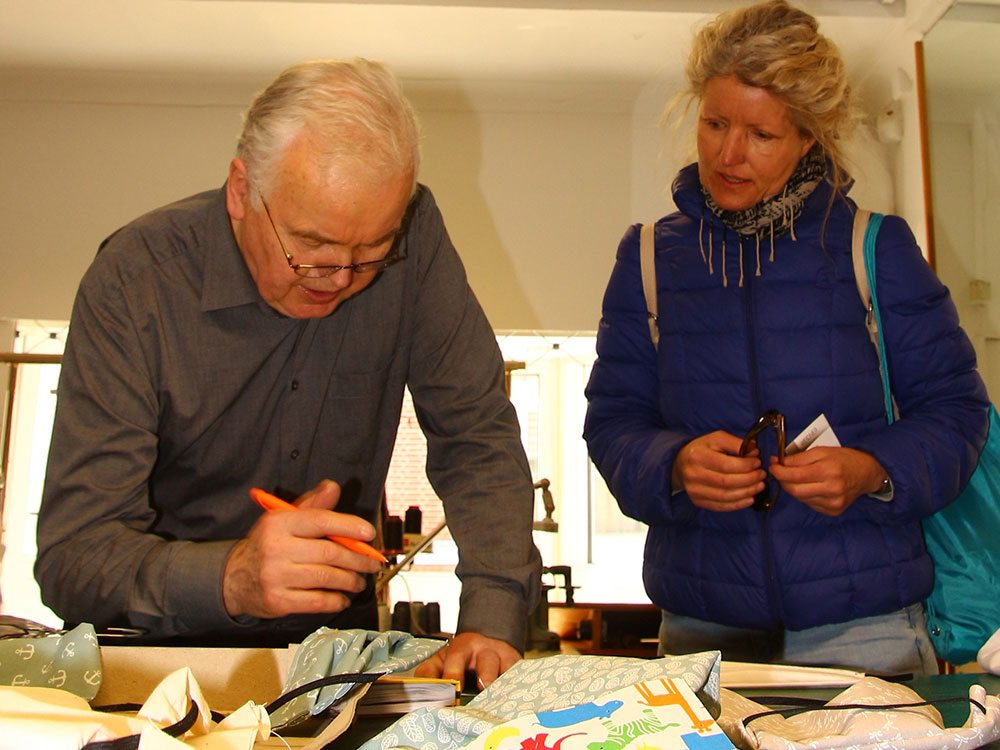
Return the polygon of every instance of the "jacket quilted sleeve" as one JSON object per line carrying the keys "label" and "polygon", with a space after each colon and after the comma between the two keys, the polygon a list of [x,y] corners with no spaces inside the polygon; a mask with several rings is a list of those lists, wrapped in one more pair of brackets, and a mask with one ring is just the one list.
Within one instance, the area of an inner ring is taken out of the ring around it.
{"label": "jacket quilted sleeve", "polygon": [[905,523],[932,515],[958,495],[974,470],[986,438],[988,398],[976,368],[976,356],[972,344],[960,326],[956,310],[948,292],[921,255],[909,226],[898,216],[886,216],[876,244],[876,286],[892,391],[901,417],[892,426],[882,425],[852,442],[852,447],[873,455],[886,470],[894,485],[893,501],[887,504],[867,499],[862,506],[868,515],[882,523]]}
{"label": "jacket quilted sleeve", "polygon": [[639,260],[639,224],[627,230],[618,248],[615,265],[604,297],[603,310],[597,337],[597,359],[585,392],[589,402],[584,428],[584,435],[591,457],[625,514],[650,526],[677,519],[670,502],[670,478],[674,456],[693,436],[683,432],[666,429],[657,404],[657,353],[650,338]]}

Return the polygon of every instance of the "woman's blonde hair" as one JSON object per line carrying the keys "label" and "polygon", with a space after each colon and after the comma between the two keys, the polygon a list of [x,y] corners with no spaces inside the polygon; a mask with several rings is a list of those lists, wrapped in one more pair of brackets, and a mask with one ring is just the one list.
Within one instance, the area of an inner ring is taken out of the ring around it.
{"label": "woman's blonde hair", "polygon": [[679,99],[700,100],[709,81],[714,78],[732,75],[743,84],[767,90],[787,107],[790,119],[804,137],[814,137],[833,165],[832,183],[837,190],[850,180],[845,167],[844,141],[861,119],[839,50],[834,43],[818,32],[818,22],[814,17],[782,0],[769,1],[721,13],[696,34],[685,68],[688,86],[668,108],[668,117]]}

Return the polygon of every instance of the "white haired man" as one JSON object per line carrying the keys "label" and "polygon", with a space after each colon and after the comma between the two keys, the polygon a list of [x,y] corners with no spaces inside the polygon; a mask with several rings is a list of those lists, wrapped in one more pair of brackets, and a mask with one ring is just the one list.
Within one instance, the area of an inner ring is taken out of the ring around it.
{"label": "white haired man", "polygon": [[[376,628],[372,575],[379,563],[326,538],[331,535],[371,541],[406,386],[428,440],[428,476],[442,500],[460,554],[457,572],[463,583],[457,636],[422,671],[456,677],[473,668],[487,684],[520,657],[528,614],[537,596],[540,560],[531,538],[532,487],[515,413],[503,389],[503,365],[494,335],[468,284],[431,193],[416,181],[419,164],[418,128],[397,81],[384,65],[363,60],[308,62],[286,70],[253,101],[224,187],[194,196],[142,216],[106,239],[80,286],[70,325],[39,525],[36,573],[45,602],[67,621],[138,628],[148,641],[275,646],[298,641],[320,626]],[[297,504],[301,512],[262,514],[247,494],[256,485]]]}

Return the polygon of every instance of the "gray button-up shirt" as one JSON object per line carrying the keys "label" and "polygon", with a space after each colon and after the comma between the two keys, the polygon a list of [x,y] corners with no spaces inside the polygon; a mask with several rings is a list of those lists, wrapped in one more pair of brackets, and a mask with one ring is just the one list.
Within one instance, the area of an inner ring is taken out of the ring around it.
{"label": "gray button-up shirt", "polygon": [[206,633],[245,635],[288,627],[297,639],[321,624],[338,624],[335,616],[300,616],[273,621],[229,617],[223,606],[221,583],[226,556],[262,512],[247,495],[257,485],[291,500],[327,477],[343,486],[337,510],[376,520],[400,414],[404,385],[409,387],[428,446],[427,476],[443,501],[449,527],[460,551],[457,572],[463,583],[458,631],[475,631],[522,647],[528,611],[537,594],[540,560],[531,538],[532,488],[514,411],[503,389],[503,363],[492,330],[472,292],[429,189],[419,187],[406,236],[407,256],[324,319],[292,319],[264,303],[233,239],[223,189],[200,194],[145,215],[107,238],[81,284],[73,311],[62,371],[38,534],[37,574],[44,602],[69,621],[132,625],[160,637]]}

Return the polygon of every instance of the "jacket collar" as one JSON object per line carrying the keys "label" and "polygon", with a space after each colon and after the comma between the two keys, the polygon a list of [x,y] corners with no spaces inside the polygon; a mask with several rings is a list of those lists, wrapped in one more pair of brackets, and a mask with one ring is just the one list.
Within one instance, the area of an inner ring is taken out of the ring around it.
{"label": "jacket collar", "polygon": [[[717,217],[707,207],[703,196],[697,161],[681,169],[672,184],[672,196],[675,204],[682,213],[700,222],[704,213],[709,215],[710,220],[719,221]],[[809,215],[816,208],[825,211],[830,199],[832,188],[829,178],[831,174],[831,168],[828,162],[827,169],[827,179],[822,180],[803,201],[803,213]],[[840,191],[845,196],[853,185],[853,178]]]}

